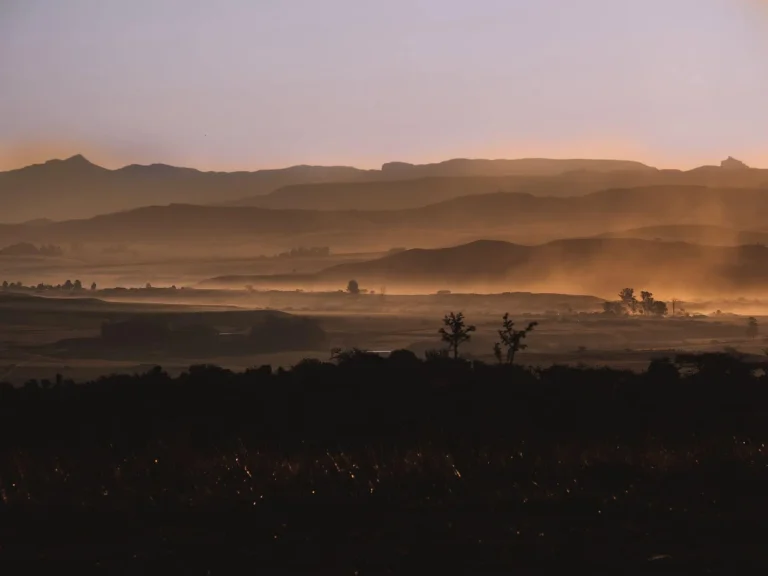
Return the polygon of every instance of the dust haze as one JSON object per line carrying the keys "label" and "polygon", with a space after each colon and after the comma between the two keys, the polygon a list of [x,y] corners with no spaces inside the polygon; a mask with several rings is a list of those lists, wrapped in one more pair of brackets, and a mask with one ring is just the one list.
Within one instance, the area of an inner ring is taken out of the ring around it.
{"label": "dust haze", "polygon": [[[340,166],[305,166],[248,172],[207,172],[159,164],[106,169],[77,154],[0,173],[0,198],[8,208],[0,225],[0,263],[2,275],[3,360],[19,381],[40,370],[84,376],[155,363],[182,368],[202,356],[222,365],[238,367],[277,362],[287,366],[305,357],[326,358],[332,348],[427,350],[439,345],[437,323],[446,312],[460,309],[486,331],[476,336],[469,353],[489,359],[494,325],[505,311],[537,321],[540,327],[523,357],[536,364],[590,360],[625,365],[640,365],[657,351],[676,348],[717,350],[727,346],[759,351],[762,341],[745,335],[747,317],[765,315],[764,288],[768,279],[768,224],[768,170],[753,168],[734,158],[689,170],[660,169],[632,160],[575,159],[453,160],[422,165],[390,161],[377,170]],[[649,293],[667,309],[626,323],[631,316],[614,305],[624,287]],[[285,332],[284,339],[263,336],[276,328]]]}
{"label": "dust haze", "polygon": [[711,574],[766,564],[764,523],[768,513],[768,113],[768,0],[707,0],[468,2],[441,0],[246,2],[0,0],[0,573],[80,573],[85,565],[115,574],[243,572],[290,574],[500,573]]}

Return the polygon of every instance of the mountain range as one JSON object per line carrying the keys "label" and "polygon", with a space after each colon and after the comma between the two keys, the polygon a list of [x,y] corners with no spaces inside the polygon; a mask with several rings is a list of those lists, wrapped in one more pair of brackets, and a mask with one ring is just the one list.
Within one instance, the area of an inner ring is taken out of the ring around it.
{"label": "mountain range", "polygon": [[[275,210],[262,208],[207,206],[180,204],[146,207],[84,219],[59,222],[0,225],[0,242],[62,243],[81,242],[187,242],[191,239],[212,243],[227,240],[253,240],[266,237],[287,239],[303,234],[358,234],[377,235],[399,245],[397,238],[421,238],[405,244],[430,247],[429,235],[440,231],[455,235],[464,232],[476,232],[486,239],[537,238],[583,237],[655,226],[715,226],[732,230],[735,241],[743,231],[761,231],[768,220],[768,190],[752,188],[712,188],[689,186],[654,186],[639,188],[606,190],[576,197],[555,197],[516,193],[499,193],[460,197],[422,207],[398,210],[360,211]],[[694,241],[697,237],[690,230],[679,233],[678,239]],[[699,229],[698,239],[705,240],[706,229]],[[714,235],[710,243],[723,243]],[[761,241],[759,234],[753,241]]]}
{"label": "mountain range", "polygon": [[587,170],[568,171],[556,174],[532,174],[436,176],[427,176],[405,180],[375,181],[363,180],[341,183],[310,183],[286,186],[266,195],[252,196],[223,203],[227,205],[285,209],[341,210],[381,210],[419,207],[457,197],[498,192],[516,192],[540,196],[578,196],[608,189],[650,187],[660,186],[675,187],[695,186],[719,188],[768,188],[768,170],[708,166],[691,170],[623,169],[607,171]]}
{"label": "mountain range", "polygon": [[90,162],[80,154],[65,160],[52,160],[45,163],[0,173],[0,204],[3,208],[0,220],[9,224],[44,218],[58,220],[85,218],[101,214],[151,205],[179,202],[201,204],[230,200],[247,195],[264,194],[286,185],[311,182],[342,181],[366,178],[366,171],[348,167],[330,167],[296,166],[279,170],[262,170],[254,172],[203,172],[193,169],[156,164],[147,166],[131,165],[115,170],[105,169]]}
{"label": "mountain range", "polygon": [[653,186],[768,187],[768,171],[751,169],[731,158],[720,167],[708,166],[689,171],[661,170],[637,162],[620,160],[552,160],[548,159],[484,160],[456,159],[438,163],[419,165],[397,162],[385,163],[380,170],[365,170],[343,166],[295,166],[283,169],[233,172],[208,172],[159,164],[133,165],[111,170],[93,164],[80,154],[65,160],[56,160],[0,173],[0,204],[3,208],[0,222],[13,223],[44,219],[55,220],[79,219],[151,205],[191,204],[243,206],[282,209],[329,210],[391,210],[419,207],[457,197],[498,192],[518,192],[541,196],[575,196],[606,189]]}

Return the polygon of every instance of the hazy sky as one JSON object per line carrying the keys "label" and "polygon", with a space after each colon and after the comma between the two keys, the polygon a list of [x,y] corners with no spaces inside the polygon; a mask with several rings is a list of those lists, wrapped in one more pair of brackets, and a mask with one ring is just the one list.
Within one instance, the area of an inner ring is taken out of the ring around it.
{"label": "hazy sky", "polygon": [[161,162],[213,169],[276,167],[300,163],[375,166],[390,160],[424,162],[456,157],[627,157],[666,167],[715,163],[729,154],[768,168],[768,0],[0,0],[0,169],[81,152],[102,165]]}

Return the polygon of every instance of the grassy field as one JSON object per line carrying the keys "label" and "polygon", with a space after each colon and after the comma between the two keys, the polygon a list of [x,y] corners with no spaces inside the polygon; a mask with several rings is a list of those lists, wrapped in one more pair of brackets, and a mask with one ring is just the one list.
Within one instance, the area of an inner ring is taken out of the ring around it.
{"label": "grassy field", "polygon": [[[219,320],[218,330],[227,331],[227,325],[248,323],[246,319],[255,309],[270,308],[313,318],[329,335],[327,348],[204,358],[206,362],[237,370],[265,364],[288,367],[305,358],[328,359],[332,347],[386,351],[406,348],[420,354],[442,347],[437,331],[444,313],[461,310],[478,330],[461,351],[467,357],[490,361],[501,317],[508,310],[519,325],[536,320],[539,324],[527,342],[530,347],[519,355],[518,362],[541,367],[555,363],[599,365],[645,369],[650,359],[683,350],[696,352],[721,351],[730,347],[749,354],[763,355],[764,339],[746,337],[746,317],[731,315],[684,318],[611,318],[595,312],[575,312],[571,306],[594,310],[599,300],[588,297],[519,294],[497,295],[386,296],[282,292],[260,293],[190,290],[150,290],[124,291],[98,290],[93,298],[42,298],[29,296],[0,299],[0,374],[10,381],[20,384],[30,378],[63,376],[81,380],[108,373],[139,371],[158,364],[175,374],[202,360],[198,355],[119,352],[109,356],[52,352],[52,344],[70,339],[96,337],[104,320],[161,314],[226,313],[231,320]],[[558,312],[550,309],[570,308],[571,312]]]}

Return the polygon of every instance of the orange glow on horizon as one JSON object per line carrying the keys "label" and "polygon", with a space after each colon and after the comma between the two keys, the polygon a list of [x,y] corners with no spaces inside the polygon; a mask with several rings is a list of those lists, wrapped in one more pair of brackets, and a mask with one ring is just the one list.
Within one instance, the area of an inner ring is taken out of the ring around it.
{"label": "orange glow on horizon", "polygon": [[768,164],[768,150],[724,150],[719,157],[704,157],[694,154],[678,154],[666,157],[627,141],[597,140],[565,143],[554,146],[544,143],[530,142],[506,145],[498,144],[474,151],[462,150],[447,151],[443,154],[409,158],[396,157],[379,159],[363,158],[328,158],[321,156],[309,159],[295,158],[278,163],[266,164],[256,161],[252,164],[229,162],[215,162],[202,157],[191,157],[183,159],[170,159],[167,154],[154,154],[143,152],[109,150],[84,143],[44,143],[29,145],[0,145],[0,171],[12,170],[54,159],[65,159],[80,153],[93,163],[108,169],[117,169],[130,164],[167,164],[175,166],[195,168],[202,171],[249,171],[280,168],[302,164],[325,166],[341,165],[367,169],[380,169],[383,163],[397,161],[419,164],[437,163],[455,158],[490,159],[546,158],[555,159],[611,159],[636,161],[662,169],[691,169],[704,165],[715,165],[728,156],[733,156],[755,168],[760,168]]}

